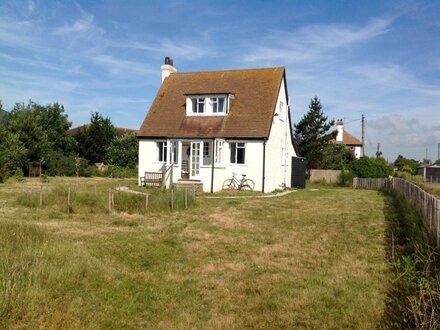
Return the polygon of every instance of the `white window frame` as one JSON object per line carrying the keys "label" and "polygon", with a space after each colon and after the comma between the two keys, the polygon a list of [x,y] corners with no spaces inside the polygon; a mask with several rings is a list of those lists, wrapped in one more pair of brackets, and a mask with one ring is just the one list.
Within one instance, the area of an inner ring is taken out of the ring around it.
{"label": "white window frame", "polygon": [[215,142],[215,146],[214,150],[215,150],[214,158],[214,162],[215,166],[223,166],[224,164],[224,149],[225,141],[222,139],[216,139]]}
{"label": "white window frame", "polygon": [[[206,98],[204,97],[193,97],[192,99],[191,97],[192,108],[192,110],[191,108],[193,114],[204,114],[206,111]],[[202,106],[202,111],[200,111],[200,110]]]}
{"label": "white window frame", "polygon": [[[187,97],[186,108],[186,116],[225,116],[229,111],[229,94],[213,94],[211,95],[192,95]],[[220,110],[219,105],[219,100],[223,98],[223,106]],[[203,104],[203,112],[200,111],[201,104]]]}
{"label": "white window frame", "polygon": [[[212,109],[212,113],[217,114],[221,114],[226,113],[225,108],[226,110],[227,96],[219,96],[215,97],[210,97]],[[223,105],[221,108],[219,107],[220,99],[224,100],[223,101]]]}
{"label": "white window frame", "polygon": [[[246,158],[247,160],[246,153],[246,147],[247,143],[242,141],[230,141],[229,144],[230,155],[229,160],[230,164],[235,165],[246,165]],[[244,161],[243,163],[239,163],[237,162],[238,156],[237,158],[238,153],[239,152],[237,152],[240,147],[240,149],[244,149]],[[232,162],[232,144],[236,144],[235,149],[235,162]],[[242,144],[244,145],[239,147],[238,144]]]}
{"label": "white window frame", "polygon": [[[161,141],[156,141],[156,145],[157,151],[156,156],[157,162],[166,163],[167,163],[168,156],[167,152],[168,148],[168,144],[166,140],[159,140]],[[161,148],[160,145],[160,144],[162,144]],[[162,160],[160,159],[161,157],[162,159]]]}
{"label": "white window frame", "polygon": [[173,140],[171,141],[170,142],[170,163],[177,165],[179,164],[179,141],[177,140]]}

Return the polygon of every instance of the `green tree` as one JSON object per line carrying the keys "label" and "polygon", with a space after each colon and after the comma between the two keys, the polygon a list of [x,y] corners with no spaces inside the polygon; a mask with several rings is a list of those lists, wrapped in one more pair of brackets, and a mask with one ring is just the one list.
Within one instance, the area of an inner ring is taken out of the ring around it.
{"label": "green tree", "polygon": [[350,169],[357,177],[362,178],[384,178],[389,176],[393,174],[393,169],[389,165],[384,158],[378,157],[380,158],[376,158],[364,156],[359,159],[355,159],[351,164]]}
{"label": "green tree", "polygon": [[295,127],[294,135],[298,146],[299,154],[307,159],[307,167],[310,169],[319,167],[319,163],[322,158],[323,151],[330,141],[336,137],[337,131],[330,131],[330,128],[334,125],[334,121],[327,122],[328,118],[323,113],[321,103],[317,96],[310,100],[309,110]]}
{"label": "green tree", "polygon": [[26,157],[29,162],[36,163],[40,163],[47,159],[48,154],[52,147],[52,143],[49,139],[46,131],[41,125],[39,119],[36,115],[35,108],[34,109],[35,104],[31,100],[28,105],[24,105],[24,103],[17,103],[14,107],[9,116],[8,122],[6,128],[12,133],[17,135],[20,141],[26,149],[27,153]]}
{"label": "green tree", "polygon": [[324,147],[321,158],[319,162],[319,168],[324,169],[329,169],[340,170],[344,167],[347,167],[355,158],[354,153],[343,144],[338,144],[330,143]]}
{"label": "green tree", "polygon": [[412,175],[417,174],[417,169],[420,164],[417,160],[411,159],[406,158],[399,154],[393,164],[397,167],[398,171],[409,172],[407,173],[414,174]]}
{"label": "green tree", "polygon": [[51,141],[51,151],[60,152],[67,155],[74,153],[76,146],[76,142],[74,138],[66,134],[66,132],[71,126],[71,122],[69,122],[67,114],[64,113],[64,107],[57,103],[49,104],[45,106],[42,106],[35,103],[32,103],[36,118],[43,129],[45,131],[49,141]]}
{"label": "green tree", "polygon": [[134,135],[130,135],[126,134],[118,138],[114,139],[107,151],[105,159],[106,163],[111,165],[134,168],[138,162],[138,145],[139,145],[137,137]]}
{"label": "green tree", "polygon": [[76,137],[78,154],[92,163],[99,163],[104,161],[105,155],[107,150],[110,146],[116,136],[116,130],[109,118],[105,118],[97,112],[92,113],[90,126],[87,127],[79,132]]}
{"label": "green tree", "polygon": [[3,105],[0,99],[0,125],[2,125],[6,123],[8,118],[9,113],[3,109]]}
{"label": "green tree", "polygon": [[0,167],[6,174],[11,175],[15,172],[17,168],[22,168],[26,166],[27,160],[26,161],[27,152],[26,148],[20,140],[18,133],[11,133],[5,126],[0,126]]}

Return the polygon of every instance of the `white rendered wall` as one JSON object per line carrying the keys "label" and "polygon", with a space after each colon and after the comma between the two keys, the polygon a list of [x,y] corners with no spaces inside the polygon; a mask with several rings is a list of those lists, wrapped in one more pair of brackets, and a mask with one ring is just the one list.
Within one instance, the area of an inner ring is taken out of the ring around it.
{"label": "white rendered wall", "polygon": [[[214,179],[213,192],[221,190],[224,181],[232,177],[232,173],[236,173],[238,179],[242,179],[242,174],[246,174],[246,178],[251,179],[255,182],[255,190],[261,191],[262,187],[263,146],[262,140],[233,140],[224,142],[224,153],[223,158],[224,162],[222,166],[214,166]],[[139,139],[139,177],[143,176],[145,172],[161,172],[170,167],[170,164],[157,161],[157,147],[156,142],[161,140]],[[230,164],[230,149],[229,142],[246,142],[245,159],[245,164]],[[203,189],[206,193],[211,191],[212,165],[200,165],[200,174],[198,179],[203,183]],[[212,143],[213,139],[206,139],[202,140],[179,140],[179,151],[178,164],[173,166],[173,182],[177,182],[181,177],[181,169],[180,165],[182,157],[182,143],[186,143],[192,141],[208,141]],[[167,185],[169,187],[170,179],[169,170],[167,173]],[[170,150],[170,142],[169,144],[168,151]],[[171,158],[168,154],[168,160]]]}
{"label": "white rendered wall", "polygon": [[359,159],[361,156],[361,148],[363,148],[359,146],[355,146],[355,148],[354,153],[356,158]]}
{"label": "white rendered wall", "polygon": [[[282,189],[285,184],[286,188],[291,186],[291,157],[296,156],[292,142],[291,135],[291,129],[288,116],[287,97],[285,91],[285,81],[283,80],[279,91],[275,113],[279,115],[274,117],[269,138],[266,144],[266,159],[265,192],[270,192],[276,189]],[[284,106],[284,111],[280,112],[280,102],[283,102]]]}

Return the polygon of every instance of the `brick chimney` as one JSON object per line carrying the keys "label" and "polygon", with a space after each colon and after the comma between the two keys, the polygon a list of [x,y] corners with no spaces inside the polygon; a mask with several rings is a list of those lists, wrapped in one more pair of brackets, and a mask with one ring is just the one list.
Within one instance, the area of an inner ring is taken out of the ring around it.
{"label": "brick chimney", "polygon": [[170,74],[177,72],[173,65],[173,59],[169,57],[165,57],[165,60],[164,65],[161,66],[162,76],[162,84],[166,77],[170,76]]}
{"label": "brick chimney", "polygon": [[338,119],[336,122],[337,133],[336,142],[343,142],[343,121],[342,119]]}

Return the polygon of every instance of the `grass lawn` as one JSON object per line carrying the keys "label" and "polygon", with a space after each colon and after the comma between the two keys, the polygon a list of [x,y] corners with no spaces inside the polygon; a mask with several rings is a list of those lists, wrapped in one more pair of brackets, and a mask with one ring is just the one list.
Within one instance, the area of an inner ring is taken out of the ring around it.
{"label": "grass lawn", "polygon": [[[377,327],[383,317],[387,292],[391,276],[386,257],[385,221],[384,210],[388,199],[374,191],[322,187],[314,191],[297,191],[283,197],[268,199],[199,199],[187,210],[146,213],[109,213],[102,209],[77,207],[70,215],[57,206],[27,207],[17,202],[21,193],[32,185],[38,190],[39,181],[27,179],[24,183],[8,182],[0,187],[0,327],[25,328],[216,328],[221,329],[244,328],[268,328],[371,329]],[[114,179],[57,179],[50,181],[88,187],[97,186],[97,193],[105,195],[110,187],[131,182]]]}

